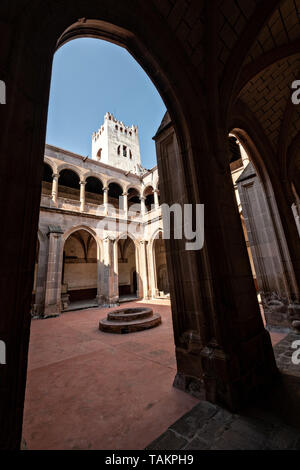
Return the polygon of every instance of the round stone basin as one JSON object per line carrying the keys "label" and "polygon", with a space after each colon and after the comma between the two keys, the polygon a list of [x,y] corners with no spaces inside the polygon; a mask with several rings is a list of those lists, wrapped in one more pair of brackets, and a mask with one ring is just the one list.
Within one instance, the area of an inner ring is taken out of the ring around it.
{"label": "round stone basin", "polygon": [[151,317],[153,314],[153,310],[149,308],[124,308],[126,309],[116,310],[112,312],[107,314],[107,319],[111,321],[132,321],[140,319],[147,318]]}
{"label": "round stone basin", "polygon": [[100,320],[99,325],[99,329],[104,332],[124,334],[129,333],[140,331],[152,328],[158,326],[161,322],[161,317],[158,313],[153,313],[153,310],[149,308],[144,308],[127,308],[111,311],[113,312],[108,313],[107,318]]}

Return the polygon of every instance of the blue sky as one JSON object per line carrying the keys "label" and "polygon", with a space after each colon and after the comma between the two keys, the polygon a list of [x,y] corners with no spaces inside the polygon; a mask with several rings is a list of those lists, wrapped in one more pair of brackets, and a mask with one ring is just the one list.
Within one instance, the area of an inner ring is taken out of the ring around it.
{"label": "blue sky", "polygon": [[150,168],[156,165],[155,145],[152,139],[165,113],[165,105],[153,84],[144,71],[135,60],[125,49],[105,41],[88,38],[72,40],[57,51],[54,57],[50,95],[46,142],[85,156],[91,156],[91,138],[94,131],[98,130],[103,122],[104,116],[107,111],[112,112],[117,119],[123,121],[125,125],[138,125],[139,129],[142,163],[144,167]]}

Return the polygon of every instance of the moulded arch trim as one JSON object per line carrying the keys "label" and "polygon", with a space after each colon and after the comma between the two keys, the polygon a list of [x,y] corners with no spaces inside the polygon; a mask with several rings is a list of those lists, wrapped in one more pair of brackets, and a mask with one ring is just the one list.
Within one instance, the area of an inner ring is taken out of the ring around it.
{"label": "moulded arch trim", "polygon": [[119,185],[122,190],[123,194],[125,191],[125,185],[126,184],[122,183],[115,178],[112,178],[108,180],[107,179],[106,186],[109,187],[109,185],[113,183]]}
{"label": "moulded arch trim", "polygon": [[97,247],[97,257],[99,261],[100,257],[100,256],[102,252],[102,243],[100,239],[98,237],[95,231],[91,228],[85,225],[78,225],[80,226],[75,226],[69,229],[63,234],[62,239],[63,240],[62,247],[62,252],[63,252],[65,244],[68,238],[74,233],[78,231],[83,230],[87,232],[92,235],[95,240]]}
{"label": "moulded arch trim", "polygon": [[76,167],[69,164],[62,164],[57,167],[57,171],[59,174],[60,175],[63,170],[67,170],[72,171],[79,177],[79,181],[83,181],[84,179],[84,174],[79,171]]}
{"label": "moulded arch trim", "polygon": [[88,178],[92,177],[96,179],[102,184],[103,188],[105,187],[105,180],[101,178],[101,177],[96,174],[92,172],[87,172],[89,173],[85,173],[82,178],[82,181],[86,182]]}
{"label": "moulded arch trim", "polygon": [[236,127],[229,132],[240,141],[250,160],[259,176],[260,179],[263,184],[265,191],[269,192],[270,186],[272,187],[272,183],[266,166],[264,162],[259,149],[256,144],[255,140],[249,135],[248,131],[242,128]]}
{"label": "moulded arch trim", "polygon": [[129,184],[126,188],[125,190],[128,194],[128,191],[131,189],[136,189],[134,190],[138,191],[140,198],[142,194],[142,189],[136,185]]}
{"label": "moulded arch trim", "polygon": [[131,234],[130,234],[127,232],[123,232],[117,236],[114,242],[114,245],[118,245],[117,244],[121,238],[122,240],[123,236],[125,239],[125,235],[132,240],[135,246],[135,248],[139,248],[138,247],[139,240]]}
{"label": "moulded arch trim", "polygon": [[145,194],[145,191],[150,187],[151,187],[154,193],[155,188],[153,183],[150,183],[146,185],[143,189],[142,196],[146,195]]}
{"label": "moulded arch trim", "polygon": [[153,250],[154,243],[158,238],[156,237],[160,234],[158,233],[162,233],[163,236],[163,229],[164,228],[160,227],[159,228],[155,230],[151,236],[150,240],[149,241],[149,246],[150,250]]}
{"label": "moulded arch trim", "polygon": [[57,166],[50,158],[46,157],[44,157],[44,163],[50,166],[51,169],[53,174],[57,173]]}

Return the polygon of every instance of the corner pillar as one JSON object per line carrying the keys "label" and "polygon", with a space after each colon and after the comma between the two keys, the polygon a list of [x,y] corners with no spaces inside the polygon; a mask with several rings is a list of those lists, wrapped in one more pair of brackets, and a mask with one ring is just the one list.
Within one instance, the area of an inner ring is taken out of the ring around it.
{"label": "corner pillar", "polygon": [[80,211],[83,212],[85,211],[85,188],[86,182],[84,181],[80,181]]}
{"label": "corner pillar", "polygon": [[271,384],[277,372],[270,336],[264,327],[257,298],[231,177],[228,155],[224,153],[228,139],[227,132],[217,134],[218,143],[210,147],[210,139],[200,139],[198,129],[192,136],[193,145],[187,149],[179,147],[174,128],[167,114],[155,138],[160,178],[161,200],[171,206],[179,201],[184,214],[186,204],[205,204],[204,245],[202,249],[187,249],[185,238],[165,240],[171,299],[177,366],[177,373],[173,385],[200,398],[205,394],[207,400],[224,405],[232,410],[238,409]]}
{"label": "corner pillar", "polygon": [[50,225],[48,234],[49,240],[49,246],[48,259],[46,283],[45,302],[44,316],[48,317],[51,316],[58,316],[61,312],[61,288],[62,266],[62,236],[63,232],[60,226]]}
{"label": "corner pillar", "polygon": [[59,174],[53,174],[52,177],[53,177],[52,184],[52,201],[56,204],[57,204],[58,190],[58,184]]}

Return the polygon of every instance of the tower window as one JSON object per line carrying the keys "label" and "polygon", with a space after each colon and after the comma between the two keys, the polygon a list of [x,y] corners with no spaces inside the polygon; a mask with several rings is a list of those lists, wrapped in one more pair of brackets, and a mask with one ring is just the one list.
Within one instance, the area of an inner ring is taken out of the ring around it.
{"label": "tower window", "polygon": [[101,160],[102,148],[100,148],[97,153],[97,159],[100,160]]}
{"label": "tower window", "polygon": [[129,151],[129,156],[131,160],[132,158],[132,153],[130,149]]}
{"label": "tower window", "polygon": [[118,130],[118,126],[116,125],[115,124],[115,129]]}
{"label": "tower window", "polygon": [[120,155],[120,144],[117,149],[117,154]]}
{"label": "tower window", "polygon": [[125,146],[123,146],[123,157],[127,157],[127,147]]}

